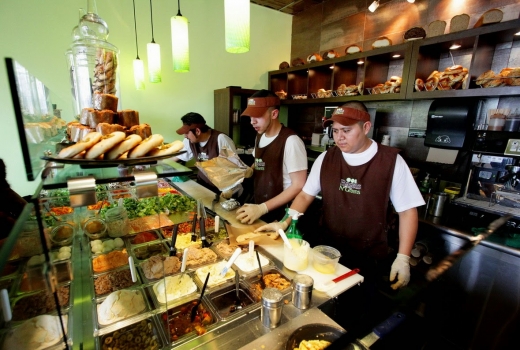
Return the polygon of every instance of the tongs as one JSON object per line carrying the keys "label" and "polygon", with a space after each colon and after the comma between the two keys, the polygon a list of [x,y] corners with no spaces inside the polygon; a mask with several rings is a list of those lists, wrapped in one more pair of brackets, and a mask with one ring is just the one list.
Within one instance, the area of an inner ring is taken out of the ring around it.
{"label": "tongs", "polygon": [[191,240],[192,242],[196,242],[197,238],[196,234],[196,230],[198,214],[198,212],[200,216],[199,202],[197,202],[197,212],[194,213],[194,215],[192,225],[192,231]]}
{"label": "tongs", "polygon": [[205,280],[200,296],[196,303],[193,307],[191,311],[190,321],[193,322],[195,318],[197,312],[198,306],[199,306],[201,302],[207,285],[210,275],[209,271],[208,273]]}
{"label": "tongs", "polygon": [[200,221],[199,226],[200,224],[200,233],[202,244],[202,248],[208,248],[213,244],[206,239],[206,238],[205,219],[203,217],[199,219]]}
{"label": "tongs", "polygon": [[176,241],[178,233],[178,224],[175,224],[173,227],[172,239],[171,244],[169,256],[176,256],[177,254]]}
{"label": "tongs", "polygon": [[256,256],[257,258],[260,271],[260,280],[259,282],[262,290],[266,288],[266,283],[265,285],[264,277],[262,269],[262,265],[260,259],[259,254],[257,250],[255,250]]}

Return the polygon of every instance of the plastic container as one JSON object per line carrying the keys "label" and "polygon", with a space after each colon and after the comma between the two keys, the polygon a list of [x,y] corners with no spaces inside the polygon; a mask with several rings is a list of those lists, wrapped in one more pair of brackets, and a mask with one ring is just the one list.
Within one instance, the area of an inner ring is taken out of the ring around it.
{"label": "plastic container", "polygon": [[130,232],[130,226],[128,218],[126,209],[123,207],[116,207],[108,210],[105,214],[105,219],[107,226],[108,235],[111,237],[120,237],[124,236]]}
{"label": "plastic container", "polygon": [[306,269],[308,265],[308,258],[310,247],[309,243],[303,240],[299,239],[289,239],[292,249],[289,249],[285,243],[284,246],[284,252],[283,265],[288,269],[294,271],[301,271]]}
{"label": "plastic container", "polygon": [[340,252],[336,249],[332,247],[328,246],[321,245],[313,248],[313,265],[314,269],[321,273],[328,274],[332,274],[335,272],[339,259],[341,256]]}
{"label": "plastic container", "polygon": [[504,129],[505,121],[506,121],[505,116],[501,117],[493,116],[489,119],[488,129],[487,130],[497,131],[501,131]]}
{"label": "plastic container", "polygon": [[93,240],[98,239],[104,238],[107,234],[107,227],[106,223],[102,219],[96,218],[90,218],[86,220],[83,226],[83,231],[87,237],[88,237]]}
{"label": "plastic container", "polygon": [[512,132],[518,131],[520,127],[520,115],[513,115],[515,116],[510,116],[505,119],[505,123],[503,129],[503,131],[507,131]]}

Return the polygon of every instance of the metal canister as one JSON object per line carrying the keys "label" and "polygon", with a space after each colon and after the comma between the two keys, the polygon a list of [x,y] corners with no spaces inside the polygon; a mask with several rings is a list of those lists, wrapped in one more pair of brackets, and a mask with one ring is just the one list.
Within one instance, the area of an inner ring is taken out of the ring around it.
{"label": "metal canister", "polygon": [[313,279],[311,276],[303,274],[297,274],[292,281],[292,302],[295,307],[299,309],[308,309],[311,305],[313,285]]}
{"label": "metal canister", "polygon": [[280,323],[282,314],[283,306],[283,295],[278,289],[274,288],[267,288],[263,290],[262,295],[261,322],[264,326],[270,328],[276,328]]}

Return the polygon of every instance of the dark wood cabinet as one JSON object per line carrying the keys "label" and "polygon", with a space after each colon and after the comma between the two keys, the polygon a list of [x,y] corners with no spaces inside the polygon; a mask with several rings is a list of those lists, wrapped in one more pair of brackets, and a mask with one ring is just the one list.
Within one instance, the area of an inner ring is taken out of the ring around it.
{"label": "dark wood cabinet", "polygon": [[240,117],[240,114],[244,111],[247,106],[247,98],[259,90],[247,89],[243,89],[239,87],[226,87],[226,88],[214,90],[214,129],[225,133],[232,138],[236,145],[248,147],[254,145],[254,140],[257,133],[251,125],[248,117]]}

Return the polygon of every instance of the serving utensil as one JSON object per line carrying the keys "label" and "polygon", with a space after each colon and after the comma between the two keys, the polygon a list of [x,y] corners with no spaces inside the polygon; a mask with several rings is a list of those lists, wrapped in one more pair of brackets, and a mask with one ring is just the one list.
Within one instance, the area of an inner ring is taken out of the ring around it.
{"label": "serving utensil", "polygon": [[225,276],[227,272],[237,258],[239,256],[241,252],[241,248],[239,246],[234,252],[222,270],[221,273],[222,276]]}
{"label": "serving utensil", "polygon": [[173,256],[177,255],[177,249],[175,246],[178,233],[178,224],[175,224],[173,227],[172,239],[170,249],[169,256]]}
{"label": "serving utensil", "polygon": [[260,280],[259,282],[262,289],[262,290],[266,288],[266,286],[265,282],[263,278],[264,277],[261,264],[260,258],[257,250],[255,250],[256,255],[259,267],[260,273]]}
{"label": "serving utensil", "polygon": [[201,221],[199,222],[200,228],[200,233],[202,244],[202,248],[208,248],[213,244],[207,240],[206,237],[205,221],[204,215],[199,220]]}
{"label": "serving utensil", "polygon": [[197,213],[194,213],[194,215],[192,225],[192,231],[191,240],[192,242],[196,242],[197,237],[196,234],[197,216]]}
{"label": "serving utensil", "polygon": [[193,322],[195,318],[197,312],[198,306],[199,306],[201,302],[207,285],[210,275],[210,273],[208,272],[202,289],[200,297],[197,301],[195,305],[193,307],[191,311],[190,321]]}
{"label": "serving utensil", "polygon": [[187,259],[188,248],[185,248],[183,252],[182,262],[181,265],[181,274],[178,281],[178,284],[181,284],[182,278],[184,274],[186,269],[186,265]]}
{"label": "serving utensil", "polygon": [[236,291],[234,307],[235,311],[243,308],[241,298],[240,300],[239,291],[239,280],[240,276],[238,272],[239,271],[235,271],[235,293]]}
{"label": "serving utensil", "polygon": [[283,230],[281,229],[279,229],[278,232],[288,249],[292,250],[293,248],[289,241],[287,236]]}

